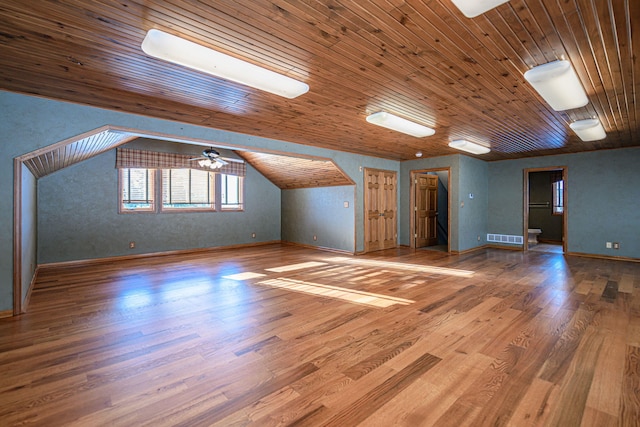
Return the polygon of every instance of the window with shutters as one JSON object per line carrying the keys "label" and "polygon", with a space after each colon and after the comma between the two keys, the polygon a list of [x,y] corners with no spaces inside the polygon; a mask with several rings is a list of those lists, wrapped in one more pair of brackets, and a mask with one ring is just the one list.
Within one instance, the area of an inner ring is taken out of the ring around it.
{"label": "window with shutters", "polygon": [[162,202],[161,209],[164,211],[188,210],[192,211],[215,210],[215,173],[193,169],[162,169],[161,174]]}
{"label": "window with shutters", "polygon": [[155,212],[155,207],[154,201],[155,197],[155,170],[151,169],[137,168],[124,168],[120,170],[120,194],[121,198],[120,203],[120,212]]}
{"label": "window with shutters", "polygon": [[234,175],[220,174],[221,187],[220,191],[221,195],[221,208],[224,210],[243,210],[243,177]]}
{"label": "window with shutters", "polygon": [[245,162],[231,159],[224,166],[213,170],[194,161],[193,155],[118,148],[116,154],[116,167],[119,171],[120,198],[119,203],[121,213],[136,212],[159,212],[215,211],[217,206],[223,211],[243,211],[244,177],[246,173]]}

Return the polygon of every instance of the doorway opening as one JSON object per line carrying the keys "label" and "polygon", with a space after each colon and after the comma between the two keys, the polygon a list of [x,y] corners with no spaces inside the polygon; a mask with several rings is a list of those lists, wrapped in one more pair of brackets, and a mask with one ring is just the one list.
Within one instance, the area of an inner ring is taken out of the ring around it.
{"label": "doorway opening", "polygon": [[524,250],[544,252],[563,253],[567,252],[567,188],[566,184],[567,176],[567,168],[563,166],[529,169],[524,169],[524,222]]}
{"label": "doorway opening", "polygon": [[411,183],[410,193],[411,197],[410,208],[410,247],[416,250],[420,248],[450,252],[449,238],[450,234],[450,194],[449,190],[450,176],[450,168],[437,168],[411,171],[410,179]]}
{"label": "doorway opening", "polygon": [[364,241],[364,253],[397,247],[397,172],[388,170],[365,168],[364,173],[365,183],[364,192],[365,218]]}

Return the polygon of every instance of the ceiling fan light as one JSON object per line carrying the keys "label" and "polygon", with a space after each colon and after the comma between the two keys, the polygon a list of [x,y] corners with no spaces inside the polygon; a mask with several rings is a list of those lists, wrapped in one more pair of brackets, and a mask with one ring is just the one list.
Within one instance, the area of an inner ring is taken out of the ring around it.
{"label": "ceiling fan light", "polygon": [[386,112],[381,111],[370,115],[366,117],[367,122],[383,127],[410,135],[416,137],[424,137],[434,135],[435,130],[426,126],[413,122]]}
{"label": "ceiling fan light", "polygon": [[570,62],[566,60],[558,60],[552,62],[540,65],[533,68],[524,73],[525,78],[548,104],[556,111],[562,111],[581,107],[586,105],[589,101],[582,85],[577,75]]}
{"label": "ceiling fan light", "polygon": [[452,0],[452,2],[466,17],[471,18],[478,16],[496,7],[509,1],[510,0]]}
{"label": "ceiling fan light", "polygon": [[470,141],[464,140],[456,140],[449,142],[449,146],[456,149],[474,154],[485,154],[490,152],[490,148],[485,146],[474,143]]}
{"label": "ceiling fan light", "polygon": [[569,124],[571,128],[581,140],[586,142],[600,140],[606,138],[606,132],[599,119],[595,118],[593,119],[588,119],[575,121]]}
{"label": "ceiling fan light", "polygon": [[147,33],[142,43],[142,50],[150,56],[177,64],[203,72],[228,80],[291,99],[306,93],[309,89],[308,85],[292,78],[217,51],[156,29],[151,29]]}

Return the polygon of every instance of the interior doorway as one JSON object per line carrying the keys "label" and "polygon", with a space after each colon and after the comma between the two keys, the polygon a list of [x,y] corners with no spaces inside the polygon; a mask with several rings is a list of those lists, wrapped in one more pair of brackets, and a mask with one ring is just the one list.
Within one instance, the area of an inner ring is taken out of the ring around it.
{"label": "interior doorway", "polygon": [[365,181],[364,194],[365,216],[364,245],[364,251],[368,252],[397,247],[397,172],[393,171],[364,168]]}
{"label": "interior doorway", "polygon": [[443,250],[442,251],[450,252],[449,238],[450,232],[450,194],[449,190],[450,174],[450,168],[430,169],[411,171],[410,184],[411,205],[410,210],[411,215],[410,222],[410,247],[416,249],[422,248]]}
{"label": "interior doorway", "polygon": [[523,224],[524,250],[532,250],[546,252],[563,253],[567,252],[567,220],[568,216],[567,207],[567,166],[562,166],[528,169],[524,169],[524,219]]}

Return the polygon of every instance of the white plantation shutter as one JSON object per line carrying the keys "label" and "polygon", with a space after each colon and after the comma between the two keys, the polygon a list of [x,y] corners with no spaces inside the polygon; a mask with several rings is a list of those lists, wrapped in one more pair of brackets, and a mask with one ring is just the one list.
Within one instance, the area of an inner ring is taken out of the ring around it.
{"label": "white plantation shutter", "polygon": [[213,174],[210,172],[191,169],[162,169],[162,190],[163,206],[172,205],[206,205],[213,206],[214,202],[213,194]]}

